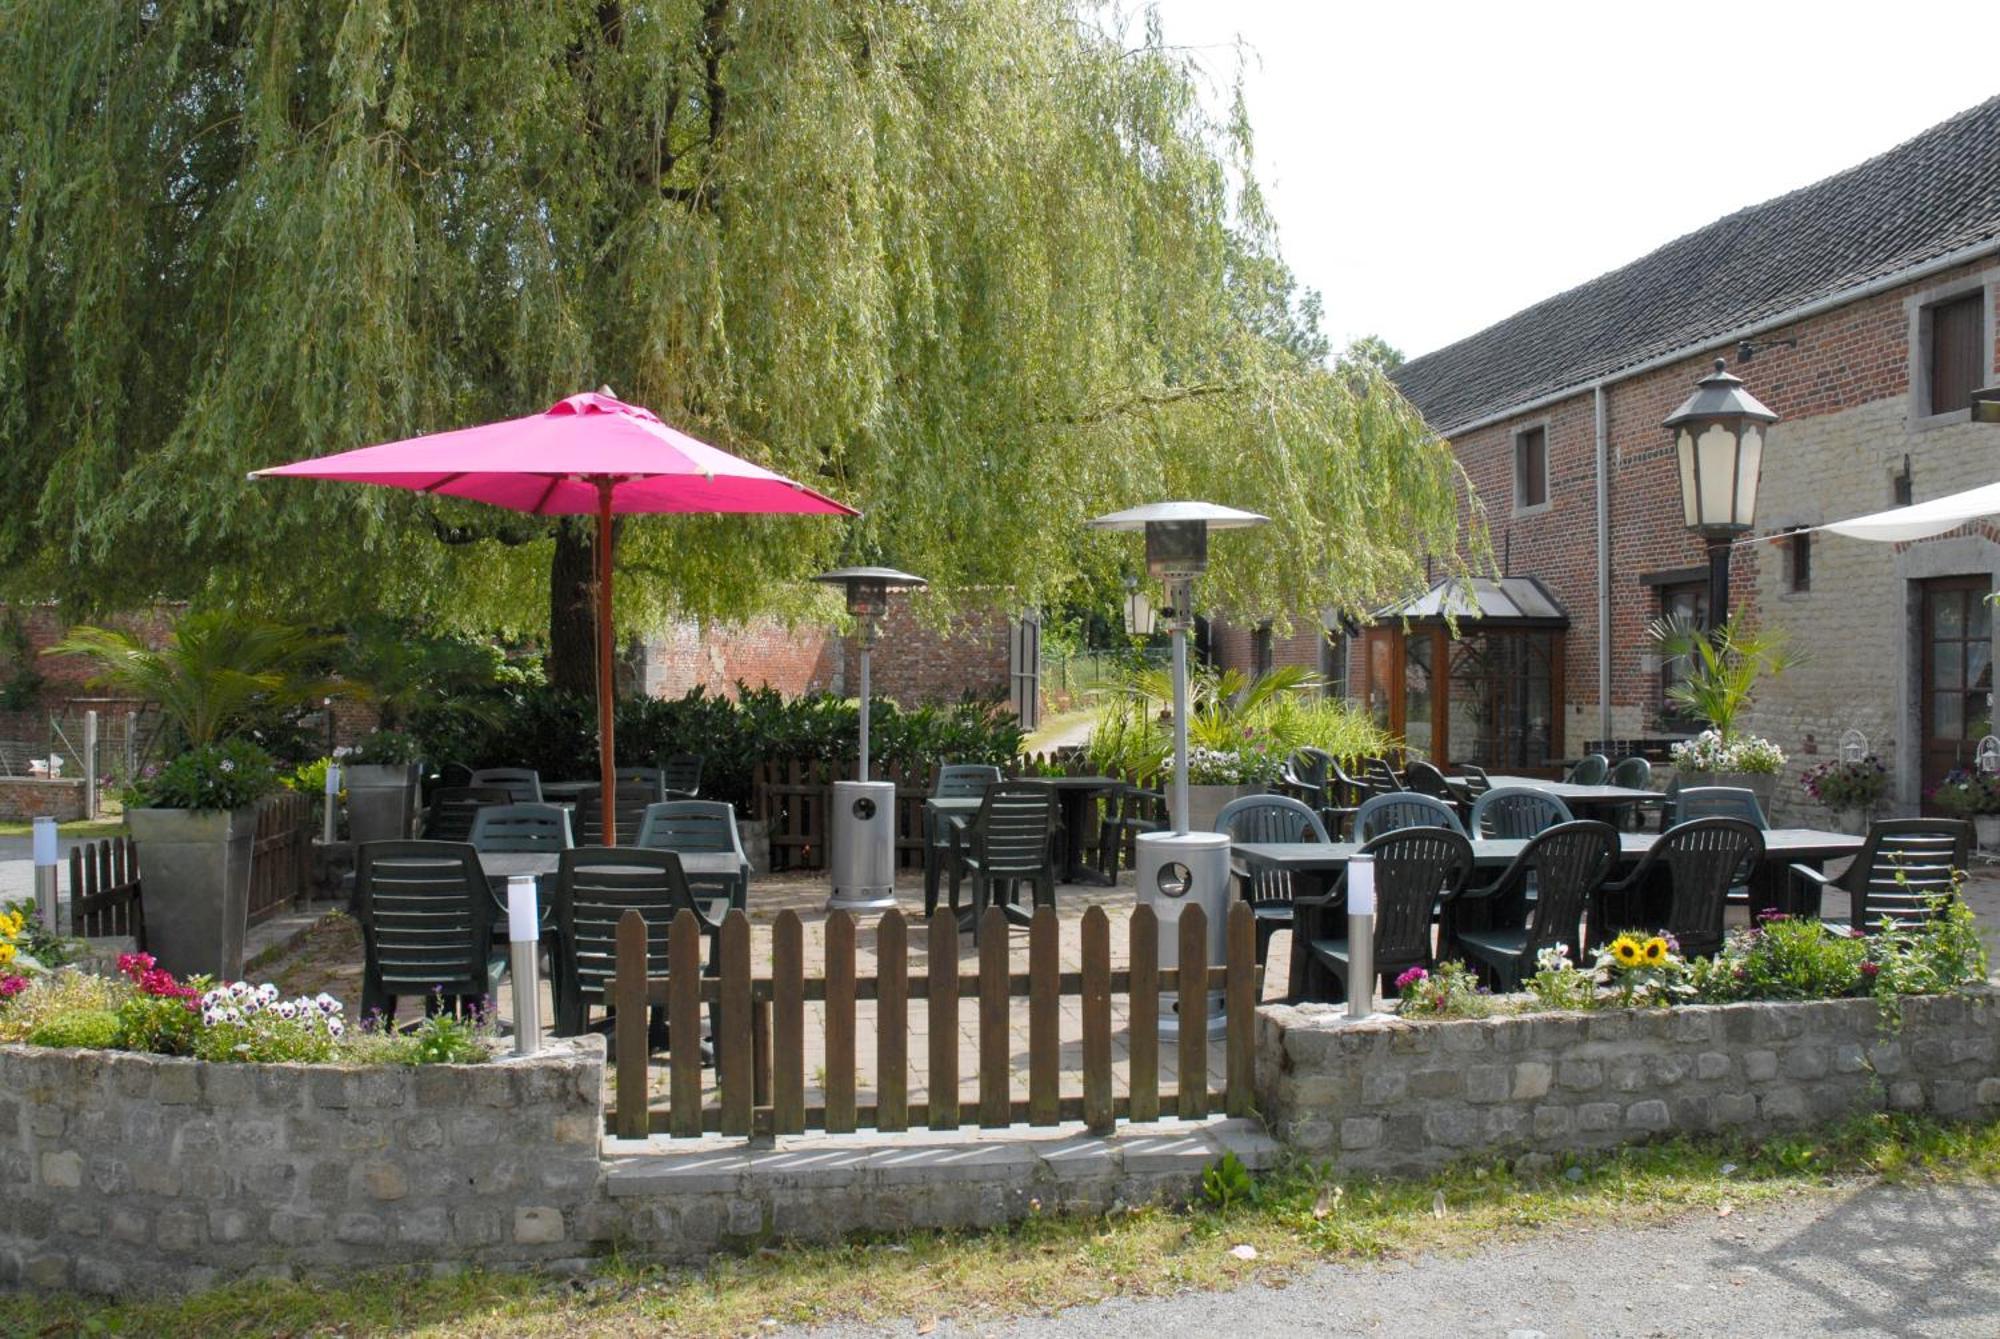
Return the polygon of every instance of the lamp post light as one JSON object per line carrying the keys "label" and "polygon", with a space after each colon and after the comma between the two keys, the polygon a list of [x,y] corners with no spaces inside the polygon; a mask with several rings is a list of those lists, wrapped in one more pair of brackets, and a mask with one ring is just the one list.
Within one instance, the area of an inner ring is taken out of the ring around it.
{"label": "lamp post light", "polygon": [[886,567],[855,567],[826,572],[813,578],[817,582],[845,587],[848,611],[857,621],[859,636],[859,727],[857,779],[834,782],[830,848],[833,889],[827,908],[874,909],[894,906],[895,788],[893,782],[874,782],[870,775],[871,648],[879,639],[890,590],[923,588],[926,579]]}
{"label": "lamp post light", "polygon": [[[1097,530],[1144,530],[1148,573],[1164,583],[1164,610],[1172,642],[1174,773],[1170,807],[1172,832],[1143,833],[1135,838],[1135,873],[1139,900],[1155,909],[1159,928],[1159,965],[1178,963],[1179,916],[1184,905],[1201,904],[1208,919],[1208,954],[1210,962],[1222,962],[1226,953],[1226,919],[1230,904],[1230,838],[1223,833],[1189,831],[1187,637],[1194,618],[1194,583],[1207,570],[1209,530],[1263,525],[1268,517],[1208,503],[1179,501],[1152,504],[1096,518],[1086,524]],[[1178,1034],[1177,1001],[1162,997],[1161,1032]],[[1211,997],[1208,1012],[1210,1034],[1219,1034],[1226,1022],[1219,997]]]}
{"label": "lamp post light", "polygon": [[1125,628],[1128,634],[1135,637],[1149,637],[1154,634],[1157,623],[1157,611],[1150,599],[1139,587],[1138,579],[1128,575],[1124,580],[1125,594],[1123,605],[1123,615]]}
{"label": "lamp post light", "polygon": [[1696,390],[1664,423],[1675,439],[1686,525],[1705,538],[1709,563],[1709,625],[1720,628],[1728,618],[1730,556],[1733,541],[1754,526],[1765,429],[1780,417],[1750,394],[1741,380],[1727,372],[1725,360],[1716,359],[1713,372],[1699,381]]}

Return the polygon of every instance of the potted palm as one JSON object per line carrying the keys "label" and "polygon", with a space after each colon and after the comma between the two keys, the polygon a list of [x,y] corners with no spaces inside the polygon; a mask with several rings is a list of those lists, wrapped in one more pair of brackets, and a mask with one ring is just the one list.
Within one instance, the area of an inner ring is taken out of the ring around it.
{"label": "potted palm", "polygon": [[1681,786],[1735,786],[1752,790],[1768,814],[1775,796],[1777,775],[1786,762],[1784,753],[1773,741],[1739,730],[1739,719],[1752,705],[1759,679],[1779,676],[1799,662],[1781,631],[1757,628],[1733,613],[1720,628],[1704,629],[1681,617],[1655,621],[1647,634],[1657,653],[1684,662],[1684,674],[1668,691],[1669,699],[1708,725],[1708,730],[1673,747],[1672,755]]}
{"label": "potted palm", "polygon": [[126,794],[125,820],[140,851],[150,948],[169,972],[232,977],[241,972],[256,805],[280,785],[271,758],[244,735],[338,688],[313,674],[331,644],[294,628],[227,609],[185,614],[158,647],[125,630],[78,626],[47,653],[82,656],[96,665],[90,684],[159,706],[168,761],[149,764]]}

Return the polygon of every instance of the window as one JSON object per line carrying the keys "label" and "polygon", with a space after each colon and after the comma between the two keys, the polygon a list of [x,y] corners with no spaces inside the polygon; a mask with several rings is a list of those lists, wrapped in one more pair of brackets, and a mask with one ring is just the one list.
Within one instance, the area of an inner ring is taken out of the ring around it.
{"label": "window", "polygon": [[1335,700],[1346,699],[1348,691],[1348,663],[1350,644],[1347,636],[1339,632],[1329,632],[1320,641],[1320,675],[1323,695]]}
{"label": "window", "polygon": [[1981,386],[1989,355],[1986,347],[1983,290],[1976,291],[1931,305],[1924,310],[1925,364],[1923,369],[1928,395],[1926,413],[1934,415],[1970,409],[1972,392]]}
{"label": "window", "polygon": [[1811,589],[1811,533],[1801,528],[1789,534],[1786,545],[1787,561],[1786,565],[1787,587],[1792,593],[1804,593]]}
{"label": "window", "polygon": [[1256,628],[1252,635],[1252,669],[1253,679],[1260,679],[1271,673],[1273,666],[1273,635],[1271,625],[1267,623]]}
{"label": "window", "polygon": [[[1703,581],[1661,585],[1659,589],[1660,613],[1663,619],[1678,619],[1705,629],[1709,625],[1707,583]],[[1660,665],[1660,723],[1664,728],[1693,730],[1698,724],[1670,697],[1670,691],[1686,674],[1686,661],[1679,657],[1662,657]]]}
{"label": "window", "polygon": [[1546,425],[1525,429],[1515,436],[1515,508],[1516,512],[1546,506],[1548,502],[1547,447]]}

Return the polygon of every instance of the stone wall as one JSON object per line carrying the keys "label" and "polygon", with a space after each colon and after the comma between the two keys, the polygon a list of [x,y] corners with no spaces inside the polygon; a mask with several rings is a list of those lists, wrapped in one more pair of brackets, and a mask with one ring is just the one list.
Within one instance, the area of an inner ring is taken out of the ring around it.
{"label": "stone wall", "polygon": [[1872,1000],[1740,1004],[1438,1022],[1386,1020],[1346,1026],[1340,1006],[1273,1006],[1259,1010],[1257,1068],[1258,1106],[1280,1141],[1358,1172],[1414,1172],[1464,1157],[1501,1154],[1550,1156],[1675,1134],[1796,1127],[1882,1107],[1959,1117],[2000,1112],[2000,995],[1985,990],[1971,995],[1906,999],[1900,1027],[1886,1021]]}
{"label": "stone wall", "polygon": [[87,817],[85,783],[81,778],[56,780],[0,777],[0,821],[25,821],[44,816],[67,822]]}
{"label": "stone wall", "polygon": [[220,1065],[144,1055],[0,1046],[0,1284],[120,1294],[188,1290],[239,1276],[284,1276],[436,1261],[470,1264],[549,1263],[582,1256],[585,1209],[601,1195],[603,1039],[555,1041],[534,1059],[468,1066],[350,1068],[269,1064]]}

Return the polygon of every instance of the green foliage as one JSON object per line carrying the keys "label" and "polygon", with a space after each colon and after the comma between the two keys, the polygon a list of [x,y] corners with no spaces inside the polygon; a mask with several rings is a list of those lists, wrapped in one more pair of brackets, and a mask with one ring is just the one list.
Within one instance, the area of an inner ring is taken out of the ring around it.
{"label": "green foliage", "polygon": [[939,615],[997,588],[1039,605],[1116,577],[1133,541],[1080,535],[1083,518],[1154,496],[1210,497],[1270,513],[1265,530],[1220,538],[1213,593],[1241,610],[1360,609],[1424,584],[1424,553],[1455,553],[1465,480],[1449,453],[1375,366],[1327,370],[1314,297],[1296,291],[1257,187],[1243,114],[1209,112],[1200,57],[1078,0],[635,5],[628,0],[462,5],[266,0],[20,0],[9,8],[0,96],[0,182],[6,182],[0,294],[0,570],[11,587],[114,605],[159,595],[234,595],[323,619],[380,609],[442,625],[536,632],[545,624],[553,522],[397,491],[311,482],[246,482],[248,468],[537,410],[600,381],[692,431],[864,508],[851,527],[788,518],[672,517],[620,525],[620,626],[808,604],[797,579],[844,558],[886,555],[930,577]]}
{"label": "green foliage", "polygon": [[408,1030],[369,1029],[349,1037],[342,1046],[343,1059],[364,1063],[411,1065],[485,1063],[492,1058],[495,1029],[490,1018],[478,1016],[462,1019],[447,1011],[432,1012]]}
{"label": "green foliage", "polygon": [[233,608],[218,608],[184,614],[159,648],[128,631],[78,625],[44,654],[85,657],[96,667],[90,685],[157,704],[180,746],[202,748],[283,718],[286,714],[344,688],[318,672],[333,641]]}
{"label": "green foliage", "polygon": [[1256,1186],[1251,1173],[1234,1152],[1227,1152],[1213,1165],[1202,1172],[1202,1189],[1205,1200],[1214,1209],[1226,1212],[1238,1206],[1255,1202]]}
{"label": "green foliage", "polygon": [[9,608],[0,622],[0,710],[19,711],[38,705],[44,679],[37,668],[30,638],[17,610]]}
{"label": "green foliage", "polygon": [[121,1029],[119,1013],[109,1010],[97,1009],[75,1011],[56,1015],[36,1027],[26,1038],[28,1044],[41,1047],[109,1049],[117,1044]]}
{"label": "green foliage", "polygon": [[280,776],[279,780],[286,789],[305,795],[319,797],[324,796],[327,773],[332,760],[326,756],[302,763]]}
{"label": "green foliage", "polygon": [[360,738],[344,760],[350,765],[387,766],[405,766],[423,760],[425,751],[422,741],[414,734],[397,730],[377,729]]}
{"label": "green foliage", "polygon": [[1800,663],[1801,657],[1789,649],[1787,635],[1780,629],[1759,628],[1734,611],[1720,628],[1705,630],[1681,616],[1657,620],[1648,627],[1647,638],[1659,654],[1685,662],[1684,676],[1668,690],[1670,700],[1713,727],[1726,745],[1734,738],[1737,718],[1751,706],[1759,678],[1776,677]]}
{"label": "green foliage", "polygon": [[1598,977],[1594,970],[1587,971],[1576,966],[1569,957],[1567,949],[1559,946],[1541,950],[1537,960],[1537,971],[1523,983],[1540,1008],[1556,1011],[1578,1011],[1594,1007],[1598,1001]]}
{"label": "green foliage", "polygon": [[1478,983],[1476,975],[1461,961],[1448,960],[1439,964],[1434,972],[1418,967],[1409,969],[1396,980],[1398,997],[1396,1012],[1405,1017],[1458,1018],[1481,1018],[1493,1014],[1492,999]]}
{"label": "green foliage", "polygon": [[428,711],[435,731],[445,723],[439,717],[463,716],[478,724],[500,711],[504,690],[539,682],[539,671],[513,665],[491,639],[458,634],[429,635],[397,620],[371,614],[354,622],[340,661],[341,674],[376,711],[383,729],[400,729],[419,711]]}
{"label": "green foliage", "polygon": [[30,978],[30,986],[0,1009],[0,1042],[23,1042],[44,1025],[74,1013],[102,1013],[112,1015],[132,992],[128,981],[107,979],[71,967]]}
{"label": "green foliage", "polygon": [[1868,960],[1862,974],[1872,978],[1872,988],[1879,1000],[1904,995],[1949,993],[1986,980],[1989,959],[1971,908],[1961,896],[1935,898],[1930,918],[1914,926],[1899,926],[1885,920],[1868,939]]}
{"label": "green foliage", "polygon": [[[697,688],[675,699],[627,698],[618,702],[614,723],[617,760],[622,765],[654,765],[679,752],[704,756],[702,796],[730,802],[747,813],[755,767],[766,760],[849,765],[857,747],[859,712],[856,702],[820,693],[787,699],[773,688],[739,685],[735,701]],[[416,750],[436,765],[451,760],[471,766],[529,766],[549,780],[595,776],[598,758],[594,703],[540,684],[511,693],[475,727],[449,711],[417,713],[412,727],[424,735]],[[954,705],[925,705],[906,710],[878,698],[871,713],[871,754],[879,767],[925,768],[946,761],[1005,765],[1019,754],[1023,734],[1007,706],[970,699]]]}
{"label": "green foliage", "polygon": [[2000,778],[1981,772],[1953,769],[1932,791],[1930,797],[1937,808],[1960,817],[2000,813]]}
{"label": "green foliage", "polygon": [[[19,953],[30,959],[39,970],[51,971],[74,962],[81,956],[84,946],[81,941],[48,930],[32,899],[19,899],[0,904],[0,916],[6,917],[8,924],[18,926],[18,932],[11,936],[0,934],[0,943],[11,943]],[[19,969],[21,965],[17,958],[12,963],[0,962],[0,969]]]}
{"label": "green foliage", "polygon": [[256,745],[241,739],[192,749],[164,765],[149,765],[125,792],[125,807],[225,811],[249,806],[280,788],[280,781],[271,757]]}
{"label": "green foliage", "polygon": [[116,1013],[118,1032],[113,1045],[122,1050],[179,1056],[193,1055],[201,1024],[200,1013],[183,998],[138,993],[121,1003]]}
{"label": "green foliage", "polygon": [[1731,932],[1721,954],[1711,961],[1698,960],[1691,966],[1693,986],[1700,997],[1710,1001],[1740,999],[1798,1000],[1833,998],[1856,994],[1863,984],[1862,964],[1869,958],[1866,942],[1817,919],[1766,915],[1756,927]]}

